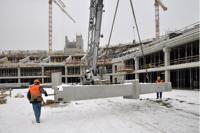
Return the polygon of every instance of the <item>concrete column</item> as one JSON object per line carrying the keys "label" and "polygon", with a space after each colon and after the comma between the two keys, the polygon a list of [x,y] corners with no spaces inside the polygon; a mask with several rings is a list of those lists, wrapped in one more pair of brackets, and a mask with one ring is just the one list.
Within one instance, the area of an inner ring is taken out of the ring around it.
{"label": "concrete column", "polygon": [[170,82],[170,70],[165,70],[165,82]]}
{"label": "concrete column", "polygon": [[42,78],[42,83],[44,83],[44,66],[41,66]]}
{"label": "concrete column", "polygon": [[171,49],[169,48],[165,48],[167,47],[163,48],[164,56],[164,62],[165,66],[171,65],[170,64],[170,53]]}
{"label": "concrete column", "polygon": [[[135,65],[135,71],[139,70],[139,58],[138,57],[134,57]],[[139,73],[135,73],[135,79],[139,79]]]}
{"label": "concrete column", "polygon": [[52,85],[52,89],[54,89],[54,92],[55,96],[54,94],[54,99],[57,103],[58,101],[59,96],[58,92],[58,88],[57,87],[55,87],[62,84],[62,80],[61,76],[62,78],[62,73],[60,72],[55,72],[57,73],[52,73],[51,76]]}
{"label": "concrete column", "polygon": [[167,66],[171,65],[170,64],[170,50],[172,49],[168,48],[165,47],[164,49],[163,47],[164,57],[165,71],[165,82],[170,82],[170,70],[167,70]]}
{"label": "concrete column", "polygon": [[17,68],[18,72],[18,82],[20,85],[21,81],[21,72],[20,67]]}
{"label": "concrete column", "polygon": [[[66,67],[65,65],[65,76],[68,75],[67,65]],[[68,83],[68,80],[66,76],[65,79],[65,83]]]}

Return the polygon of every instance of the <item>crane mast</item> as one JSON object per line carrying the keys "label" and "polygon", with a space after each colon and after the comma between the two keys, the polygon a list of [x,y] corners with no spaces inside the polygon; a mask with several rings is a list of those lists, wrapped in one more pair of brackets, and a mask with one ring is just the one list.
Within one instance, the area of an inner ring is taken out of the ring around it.
{"label": "crane mast", "polygon": [[69,14],[65,9],[65,5],[64,2],[63,2],[60,0],[56,1],[58,0],[50,0],[48,1],[49,7],[49,26],[48,35],[49,41],[48,39],[49,47],[49,51],[48,51],[50,55],[52,52],[52,42],[53,44],[52,37],[53,39],[52,34],[53,36],[52,29],[53,29],[52,26],[53,26],[52,22],[52,18],[53,4],[54,3],[58,6],[65,15],[67,15],[67,17],[73,21],[75,24],[75,21]]}
{"label": "crane mast", "polygon": [[90,0],[90,12],[89,21],[88,38],[88,44],[87,55],[87,59],[88,67],[90,68],[94,75],[96,75],[97,71],[96,69],[97,65],[98,51],[100,41],[101,33],[102,14],[103,12],[103,0]]}
{"label": "crane mast", "polygon": [[159,11],[159,7],[161,7],[165,12],[167,9],[167,7],[163,4],[161,0],[155,0],[155,23],[156,35],[156,39],[159,39],[160,35],[160,22]]}
{"label": "crane mast", "polygon": [[49,41],[48,39],[49,43],[49,51],[48,51],[50,55],[52,52],[52,0],[49,0],[49,29],[48,33],[49,39],[48,37]]}

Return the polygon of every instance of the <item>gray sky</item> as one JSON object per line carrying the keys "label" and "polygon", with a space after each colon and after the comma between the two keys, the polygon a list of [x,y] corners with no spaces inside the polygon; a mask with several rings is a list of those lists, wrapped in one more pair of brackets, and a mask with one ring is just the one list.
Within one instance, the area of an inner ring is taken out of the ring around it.
{"label": "gray sky", "polygon": [[[32,50],[30,49],[38,50],[36,49],[48,50],[48,0],[0,0],[0,50],[27,49]],[[69,38],[69,40],[74,40],[77,33],[83,35],[85,48],[87,47],[88,19],[89,21],[89,8],[90,0],[63,0],[66,5],[66,9],[76,21],[77,23],[72,23],[60,10],[56,5],[54,5],[53,12],[53,50],[59,50],[63,49],[64,45],[64,37],[66,34]],[[199,0],[162,0],[169,9],[164,13],[161,9],[160,16],[160,23],[161,34],[164,34],[166,31],[178,29],[196,22],[199,21]],[[124,43],[131,42],[134,38],[134,33],[133,28],[134,24],[129,3],[129,0],[120,0],[118,12],[111,42],[111,44]],[[154,0],[133,0],[135,10],[142,39],[151,38],[155,36],[154,7]],[[102,30],[102,34],[104,34],[104,38],[101,39],[101,47],[107,43],[113,17],[115,7],[117,0],[104,0],[104,6],[105,12],[103,15]]]}

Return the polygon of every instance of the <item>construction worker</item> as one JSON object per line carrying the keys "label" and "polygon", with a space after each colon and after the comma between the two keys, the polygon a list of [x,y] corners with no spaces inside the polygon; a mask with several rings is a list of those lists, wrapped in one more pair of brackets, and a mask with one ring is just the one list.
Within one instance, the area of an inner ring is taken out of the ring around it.
{"label": "construction worker", "polygon": [[[155,83],[159,84],[164,82],[163,79],[162,81],[160,76],[157,76],[157,78],[155,82]],[[157,99],[162,99],[162,92],[157,92]]]}
{"label": "construction worker", "polygon": [[48,96],[47,92],[40,86],[40,81],[37,79],[35,79],[34,82],[34,84],[30,86],[29,90],[27,94],[27,97],[32,105],[35,117],[37,123],[40,123],[41,107],[41,104],[43,100],[42,95],[42,93],[46,95],[44,96]]}

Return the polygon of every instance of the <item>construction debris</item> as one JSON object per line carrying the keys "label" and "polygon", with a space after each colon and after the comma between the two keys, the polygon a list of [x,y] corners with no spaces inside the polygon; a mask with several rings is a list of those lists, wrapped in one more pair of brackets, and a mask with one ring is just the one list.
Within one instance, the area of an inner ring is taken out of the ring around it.
{"label": "construction debris", "polygon": [[15,98],[23,98],[25,96],[23,94],[19,93],[18,92],[15,96]]}
{"label": "construction debris", "polygon": [[[0,92],[0,104],[5,104],[7,100],[8,99],[5,99],[8,95],[11,96],[11,91],[13,90],[9,89],[10,90],[6,89],[1,89]],[[9,91],[9,94],[5,93],[8,91]]]}
{"label": "construction debris", "polygon": [[46,100],[46,102],[43,101],[42,104],[42,106],[45,106],[50,105],[55,103],[55,101],[53,100]]}

